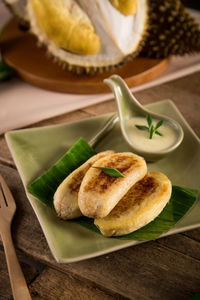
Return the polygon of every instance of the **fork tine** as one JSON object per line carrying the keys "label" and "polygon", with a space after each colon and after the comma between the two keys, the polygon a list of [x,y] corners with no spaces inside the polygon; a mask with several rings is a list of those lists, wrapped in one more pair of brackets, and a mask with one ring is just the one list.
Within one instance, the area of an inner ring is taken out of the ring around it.
{"label": "fork tine", "polygon": [[5,203],[5,199],[6,199],[8,206],[4,205],[0,210],[0,233],[1,237],[4,247],[8,268],[13,295],[13,299],[22,299],[31,300],[31,298],[26,282],[17,258],[12,239],[11,234],[11,225],[14,214],[16,209],[16,205],[13,197],[6,183],[1,174],[0,175],[0,201]]}
{"label": "fork tine", "polygon": [[[1,192],[2,199],[5,199],[7,204],[7,206],[9,206],[15,208],[16,208],[15,200],[14,199],[4,179],[0,173],[0,183],[2,191]],[[1,201],[2,203],[2,200]]]}

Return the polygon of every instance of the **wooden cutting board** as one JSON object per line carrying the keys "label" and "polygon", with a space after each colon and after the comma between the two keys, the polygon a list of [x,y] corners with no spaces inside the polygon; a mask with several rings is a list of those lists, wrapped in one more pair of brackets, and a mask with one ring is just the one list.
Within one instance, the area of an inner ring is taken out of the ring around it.
{"label": "wooden cutting board", "polygon": [[133,87],[152,80],[165,70],[168,65],[169,61],[168,59],[153,59],[142,57],[138,57],[111,72],[106,72],[102,74],[93,75],[77,75],[64,69],[48,57],[45,48],[37,47],[37,39],[32,35],[29,32],[19,29],[17,21],[13,19],[9,22],[4,31],[2,36],[0,45],[3,58],[7,64],[14,68],[23,80],[33,85],[49,90],[66,93],[85,94],[101,93],[110,92],[108,86],[103,83],[103,79],[115,74],[119,75],[125,80],[129,87]]}

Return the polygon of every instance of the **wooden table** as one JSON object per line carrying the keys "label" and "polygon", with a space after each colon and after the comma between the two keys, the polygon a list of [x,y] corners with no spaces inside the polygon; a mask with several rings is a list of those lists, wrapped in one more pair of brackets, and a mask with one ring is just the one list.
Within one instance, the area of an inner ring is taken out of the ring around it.
{"label": "wooden table", "polygon": [[[65,264],[57,264],[51,254],[37,219],[27,199],[19,176],[3,136],[0,136],[0,169],[8,184],[16,200],[17,206],[17,212],[13,224],[12,230],[14,241],[21,264],[32,295],[33,299],[60,300],[66,299],[95,300],[128,299],[145,300],[154,299],[171,300],[188,299],[200,291],[200,228],[171,236],[125,249],[98,257],[75,263]],[[145,104],[165,99],[172,99],[196,133],[200,136],[200,72],[178,80],[143,91],[136,94],[141,103]],[[93,116],[116,111],[116,106],[113,100],[108,102],[92,106],[33,125],[33,127],[75,121]],[[2,244],[0,244],[0,300],[10,300],[12,297]]]}

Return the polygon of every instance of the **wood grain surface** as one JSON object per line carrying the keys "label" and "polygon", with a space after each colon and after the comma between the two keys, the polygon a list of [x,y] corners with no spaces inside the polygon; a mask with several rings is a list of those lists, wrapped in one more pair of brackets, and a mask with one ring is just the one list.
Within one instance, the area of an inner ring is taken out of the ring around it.
{"label": "wood grain surface", "polygon": [[[82,300],[93,299],[122,299],[145,300],[153,299],[172,300],[186,300],[200,292],[200,229],[193,230],[167,237],[154,241],[131,247],[105,255],[75,263],[65,264],[57,264],[51,254],[37,219],[27,199],[19,176],[2,134],[0,138],[0,157],[1,173],[5,178],[15,198],[18,210],[14,219],[12,230],[14,242],[20,256],[20,260],[24,259],[26,266],[22,265],[33,299],[56,300],[78,299]],[[165,99],[172,99],[196,133],[200,136],[200,72],[135,94],[143,105]],[[33,127],[74,121],[105,113],[117,111],[114,99],[110,101],[89,107],[35,124]],[[3,251],[1,246],[0,257],[1,266],[0,273],[0,300],[11,300],[11,292],[3,255]]]}
{"label": "wood grain surface", "polygon": [[8,64],[16,70],[19,76],[29,83],[40,87],[49,90],[66,93],[85,94],[92,94],[109,92],[111,90],[103,83],[103,79],[108,77],[115,73],[124,78],[129,87],[133,87],[153,79],[156,77],[167,68],[169,61],[168,59],[154,59],[142,57],[138,57],[132,60],[120,67],[112,71],[108,71],[92,75],[88,75],[84,74],[78,75],[63,68],[51,58],[47,56],[46,48],[42,47],[38,47],[37,38],[25,31],[20,29],[16,20],[12,20],[5,29],[1,38],[1,52],[4,59]]}

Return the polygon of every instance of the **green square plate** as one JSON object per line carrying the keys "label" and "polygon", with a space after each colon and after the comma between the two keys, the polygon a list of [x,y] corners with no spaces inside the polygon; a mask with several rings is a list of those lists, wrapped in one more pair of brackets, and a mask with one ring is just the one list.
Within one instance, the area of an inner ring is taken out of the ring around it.
{"label": "green square plate", "polygon": [[[104,124],[110,116],[110,114],[71,123],[60,125],[29,129],[21,130],[11,131],[6,134],[6,139],[11,152],[25,187],[55,163],[80,136],[89,141]],[[76,261],[100,255],[139,243],[139,241],[127,241],[114,238],[107,238],[91,231],[72,221],[63,221],[58,219],[54,212],[26,191],[27,195],[40,223],[50,248],[56,260],[63,263]],[[147,106],[150,110],[157,113],[164,114],[176,120],[181,124],[184,131],[184,139],[180,147],[174,152],[167,157],[157,162],[148,165],[149,171],[160,171],[166,174],[171,180],[173,184],[192,188],[200,190],[200,183],[199,179],[200,169],[200,141],[171,101],[165,100]],[[122,137],[118,123],[109,134],[97,147],[97,151],[112,149],[116,151],[132,151]],[[166,235],[173,234],[200,226],[200,201],[198,201],[194,208],[171,230]]]}

